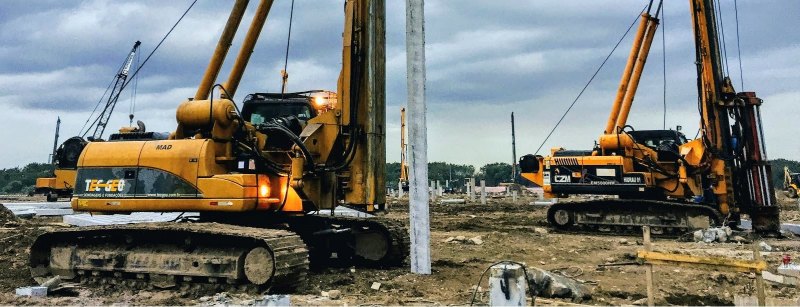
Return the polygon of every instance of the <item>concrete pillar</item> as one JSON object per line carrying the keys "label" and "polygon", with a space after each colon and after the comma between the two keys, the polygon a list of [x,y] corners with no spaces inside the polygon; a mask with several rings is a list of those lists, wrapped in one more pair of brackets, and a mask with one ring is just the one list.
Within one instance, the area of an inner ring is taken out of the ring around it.
{"label": "concrete pillar", "polygon": [[527,297],[526,293],[527,287],[527,280],[524,271],[521,266],[514,264],[499,264],[491,267],[491,274],[489,280],[490,293],[489,306],[527,306]]}
{"label": "concrete pillar", "polygon": [[481,204],[486,204],[486,187],[485,180],[481,180],[480,184],[481,188],[481,194],[480,196]]}
{"label": "concrete pillar", "polygon": [[410,258],[411,272],[419,274],[431,274],[430,243],[429,195],[426,190],[428,178],[427,141],[425,90],[425,46],[424,23],[424,0],[406,0],[406,24],[407,68],[408,118],[410,181],[409,202],[410,236],[411,245]]}
{"label": "concrete pillar", "polygon": [[437,194],[438,194],[437,191],[435,181],[431,180],[430,183],[428,190],[430,201],[431,203],[435,202]]}
{"label": "concrete pillar", "polygon": [[475,179],[473,178],[469,178],[467,185],[468,185],[468,194],[470,202],[475,200]]}
{"label": "concrete pillar", "polygon": [[403,188],[402,181],[398,181],[398,193],[397,191],[398,198],[402,198],[404,193]]}
{"label": "concrete pillar", "polygon": [[440,181],[436,181],[437,185],[437,193],[438,197],[442,197],[443,195],[443,188]]}
{"label": "concrete pillar", "polygon": [[517,192],[518,191],[514,190],[511,192],[512,198],[512,202],[515,203],[517,202]]}

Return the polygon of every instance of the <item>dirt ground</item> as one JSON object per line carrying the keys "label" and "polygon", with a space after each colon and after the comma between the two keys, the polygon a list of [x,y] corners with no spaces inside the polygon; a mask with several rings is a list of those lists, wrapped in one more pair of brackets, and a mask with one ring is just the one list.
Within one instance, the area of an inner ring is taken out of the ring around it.
{"label": "dirt ground", "polygon": [[[557,233],[546,227],[545,215],[546,207],[530,205],[531,199],[520,199],[516,205],[502,199],[492,200],[487,204],[431,205],[432,274],[426,276],[411,274],[408,267],[388,270],[355,268],[331,268],[311,274],[306,285],[291,295],[292,304],[305,305],[462,305],[470,303],[472,289],[482,272],[493,263],[502,260],[511,260],[551,271],[562,271],[592,288],[592,299],[580,303],[592,305],[619,305],[630,304],[646,296],[644,268],[637,266],[616,266],[598,270],[597,264],[629,261],[642,246],[640,237],[603,236]],[[101,304],[176,305],[251,304],[262,295],[239,293],[221,293],[211,296],[201,296],[190,291],[134,291],[125,289],[80,287],[72,295],[41,298],[24,298],[13,295],[16,287],[33,285],[26,268],[27,248],[36,235],[53,227],[66,227],[51,219],[18,220],[3,208],[0,212],[0,293],[0,304],[31,305],[96,305]],[[656,267],[654,271],[656,290],[656,305],[732,305],[734,295],[755,295],[755,276],[747,273],[722,273],[679,267]],[[710,255],[752,259],[751,245],[736,243],[704,243],[682,242],[672,239],[656,239],[654,244],[657,251],[698,255]],[[764,239],[774,250],[763,254],[773,272],[784,254],[790,254],[794,260],[800,257],[800,241],[792,237],[783,239]],[[788,301],[796,301],[800,294],[796,288],[767,283],[767,296]],[[390,199],[392,206],[388,218],[407,221],[407,204],[402,200]],[[784,199],[783,221],[800,221],[797,202]],[[471,238],[479,236],[483,244],[445,243],[446,238],[458,236]],[[323,296],[322,291],[340,290],[343,297],[333,300]],[[575,304],[565,299],[555,299],[546,304]],[[374,281],[381,284],[379,291],[370,288]],[[480,290],[488,288],[485,278]],[[479,302],[485,302],[485,296],[479,295]]]}

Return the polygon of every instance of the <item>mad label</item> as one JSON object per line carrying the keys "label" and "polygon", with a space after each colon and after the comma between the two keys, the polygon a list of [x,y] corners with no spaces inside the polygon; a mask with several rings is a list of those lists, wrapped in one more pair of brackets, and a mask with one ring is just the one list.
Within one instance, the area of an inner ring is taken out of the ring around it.
{"label": "mad label", "polygon": [[171,143],[166,145],[156,145],[156,150],[170,150],[172,147]]}

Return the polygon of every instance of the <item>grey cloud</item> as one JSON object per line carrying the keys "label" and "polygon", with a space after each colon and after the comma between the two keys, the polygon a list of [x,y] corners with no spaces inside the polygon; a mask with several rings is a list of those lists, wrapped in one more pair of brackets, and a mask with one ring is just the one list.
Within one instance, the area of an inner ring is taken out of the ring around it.
{"label": "grey cloud", "polygon": [[[502,1],[426,1],[429,130],[430,159],[478,165],[495,161],[510,161],[509,113],[517,112],[518,154],[534,151],[647,1],[638,0]],[[27,137],[0,133],[7,140],[27,145],[21,151],[0,150],[0,168],[47,158],[55,117],[61,114],[67,132],[80,128],[134,40],[142,40],[142,57],[148,53],[191,1],[142,0],[123,2],[104,0],[69,1],[9,1],[0,4],[0,100],[2,129],[36,124]],[[800,1],[738,1],[745,90],[755,90],[767,101],[763,107],[766,133],[771,157],[788,157],[800,153],[787,131],[795,124],[785,114],[796,112],[800,43],[799,22]],[[175,128],[174,108],[187,97],[192,96],[232,5],[230,1],[200,1],[140,73],[136,117],[145,121],[151,130],[168,131]],[[289,90],[335,89],[341,58],[342,1],[296,1],[289,64]],[[693,39],[687,1],[667,1],[662,29],[666,29],[668,126],[683,125],[688,133],[697,127]],[[630,45],[629,35],[545,147],[589,148],[603,128]],[[387,150],[389,161],[399,160],[399,109],[406,101],[405,1],[387,1]],[[276,1],[237,94],[238,101],[248,92],[278,91],[280,84],[279,72],[283,67],[290,1]],[[641,129],[662,127],[662,64],[661,33],[657,35],[629,121]],[[739,85],[732,2],[722,2],[731,76]],[[219,80],[224,81],[250,19],[246,16]],[[110,125],[127,125],[128,92],[124,94]]]}

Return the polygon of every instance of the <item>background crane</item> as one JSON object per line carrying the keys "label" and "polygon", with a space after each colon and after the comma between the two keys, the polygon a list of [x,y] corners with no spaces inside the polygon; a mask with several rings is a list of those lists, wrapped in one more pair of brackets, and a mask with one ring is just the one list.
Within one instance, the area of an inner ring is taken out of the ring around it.
{"label": "background crane", "polygon": [[[140,41],[136,41],[128,55],[111,83],[113,86],[102,110],[81,135],[91,141],[97,140],[102,138],[105,129],[112,114],[120,95],[127,84],[126,81],[135,56],[141,43]],[[92,134],[90,136],[86,137],[88,133],[93,130]],[[91,114],[87,122],[91,121]],[[102,99],[98,103],[98,107],[102,101]],[[98,110],[96,106],[95,111]]]}

